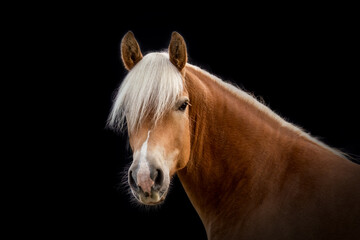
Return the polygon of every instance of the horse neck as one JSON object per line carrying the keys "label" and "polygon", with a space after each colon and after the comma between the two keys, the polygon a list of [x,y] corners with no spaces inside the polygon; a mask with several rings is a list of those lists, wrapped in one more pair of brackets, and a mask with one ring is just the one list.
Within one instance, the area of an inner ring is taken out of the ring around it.
{"label": "horse neck", "polygon": [[[224,218],[235,215],[227,213],[235,210],[231,208],[235,204],[240,207],[236,211],[242,212],[243,216],[258,204],[260,204],[269,192],[278,188],[285,171],[289,171],[288,155],[292,158],[299,156],[303,147],[313,148],[308,154],[314,154],[319,151],[318,147],[302,137],[296,129],[291,129],[284,120],[270,114],[262,109],[260,103],[254,104],[255,100],[250,101],[250,96],[243,98],[224,85],[214,80],[211,76],[196,68],[188,65],[186,69],[185,81],[190,97],[191,104],[189,112],[191,124],[191,150],[190,159],[186,167],[177,173],[191,201],[205,225],[209,224],[216,219]],[[264,179],[272,179],[272,181],[264,183]]]}

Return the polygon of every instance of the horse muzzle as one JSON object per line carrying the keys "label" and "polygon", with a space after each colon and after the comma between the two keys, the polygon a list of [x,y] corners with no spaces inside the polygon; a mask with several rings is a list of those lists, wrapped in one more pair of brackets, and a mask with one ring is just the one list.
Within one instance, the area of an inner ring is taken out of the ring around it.
{"label": "horse muzzle", "polygon": [[147,205],[156,205],[164,201],[168,190],[169,182],[170,181],[166,181],[166,177],[162,169],[153,165],[141,166],[141,164],[136,164],[138,165],[131,166],[128,173],[128,181],[132,192],[135,198],[141,203]]}

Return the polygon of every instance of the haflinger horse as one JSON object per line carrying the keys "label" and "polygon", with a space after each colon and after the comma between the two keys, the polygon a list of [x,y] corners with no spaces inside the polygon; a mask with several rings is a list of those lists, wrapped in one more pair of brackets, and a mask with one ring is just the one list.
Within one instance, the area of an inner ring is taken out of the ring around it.
{"label": "haflinger horse", "polygon": [[187,49],[183,37],[177,32],[172,33],[168,51],[164,52],[154,52],[143,56],[133,33],[129,31],[123,38],[121,44],[121,55],[125,68],[129,71],[118,90],[107,124],[117,130],[127,128],[130,146],[133,151],[133,161],[128,171],[128,181],[133,195],[141,204],[154,205],[162,203],[167,195],[172,175],[177,174],[191,202],[201,219],[206,231],[208,239],[360,239],[360,166],[348,160],[343,153],[331,148],[280,117],[266,106],[248,93],[187,62]]}

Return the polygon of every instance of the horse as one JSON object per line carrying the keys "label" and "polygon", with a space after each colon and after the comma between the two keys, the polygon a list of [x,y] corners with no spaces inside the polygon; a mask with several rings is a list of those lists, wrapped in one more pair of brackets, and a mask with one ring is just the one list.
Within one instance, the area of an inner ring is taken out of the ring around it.
{"label": "horse", "polygon": [[168,50],[163,52],[152,52],[143,56],[138,43],[133,33],[129,30],[121,40],[121,56],[124,66],[128,71],[118,90],[106,124],[115,131],[127,130],[130,144],[133,154],[133,160],[128,172],[128,184],[134,197],[141,205],[157,205],[163,203],[167,195],[171,179],[176,173],[205,228],[207,239],[360,239],[360,166],[349,160],[345,154],[323,143],[293,124],[288,122],[250,94],[235,86],[188,62],[186,42],[178,32],[172,32]]}

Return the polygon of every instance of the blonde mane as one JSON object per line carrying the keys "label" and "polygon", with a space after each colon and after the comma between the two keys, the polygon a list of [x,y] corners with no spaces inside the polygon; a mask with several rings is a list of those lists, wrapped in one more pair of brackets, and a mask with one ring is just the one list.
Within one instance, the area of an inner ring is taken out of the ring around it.
{"label": "blonde mane", "polygon": [[170,62],[168,53],[164,52],[148,53],[141,61],[137,63],[131,71],[127,75],[123,81],[117,93],[112,109],[108,119],[108,126],[116,130],[122,130],[126,124],[130,132],[136,131],[144,119],[151,112],[155,123],[170,109],[174,106],[177,99],[184,89],[182,77],[180,73],[174,65]]}

